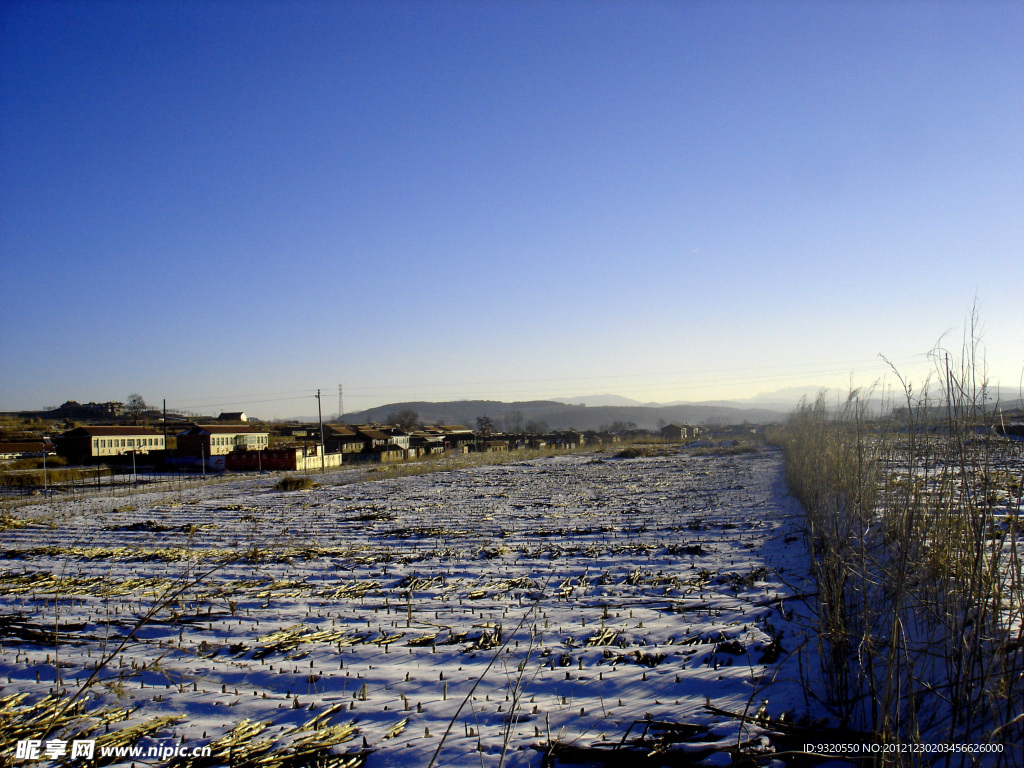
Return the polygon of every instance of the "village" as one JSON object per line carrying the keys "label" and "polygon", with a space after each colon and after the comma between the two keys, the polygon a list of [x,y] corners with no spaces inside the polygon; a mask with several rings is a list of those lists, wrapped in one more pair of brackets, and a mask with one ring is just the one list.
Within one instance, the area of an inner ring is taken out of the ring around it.
{"label": "village", "polygon": [[185,471],[318,471],[355,463],[394,463],[447,454],[494,453],[531,449],[573,450],[651,438],[674,442],[696,439],[702,428],[687,424],[666,424],[656,431],[639,429],[634,425],[613,425],[617,428],[602,430],[499,431],[490,417],[479,417],[473,428],[462,425],[424,425],[415,423],[415,414],[396,414],[396,424],[301,423],[297,422],[272,423],[253,420],[244,412],[225,412],[214,418],[189,423],[154,410],[131,413],[120,402],[80,404],[72,400],[48,413],[63,420],[64,429],[15,439],[0,439],[0,461],[8,462],[55,456],[62,465],[141,465]]}

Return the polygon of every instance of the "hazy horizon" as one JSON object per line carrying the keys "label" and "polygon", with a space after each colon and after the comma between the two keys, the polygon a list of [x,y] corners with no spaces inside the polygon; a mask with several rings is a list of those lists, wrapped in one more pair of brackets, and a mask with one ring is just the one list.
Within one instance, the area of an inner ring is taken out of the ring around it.
{"label": "hazy horizon", "polygon": [[463,399],[528,400],[616,394],[643,402],[733,400],[791,386],[899,386],[887,360],[920,387],[935,364],[927,355],[939,343],[957,353],[966,320],[977,303],[988,373],[994,383],[1018,388],[1024,368],[1024,99],[1024,5],[1018,3],[454,2],[223,3],[171,0],[163,3],[7,2],[0,6],[0,249],[6,310],[1,328],[0,411],[38,409],[69,400],[123,400],[132,392],[179,410],[249,410],[267,419],[314,411],[319,387],[325,413],[336,412],[340,383],[347,413],[390,402]]}
{"label": "hazy horizon", "polygon": [[[525,399],[475,398],[440,400],[398,400],[375,402],[358,409],[347,409],[344,414],[332,406],[342,404],[332,400],[323,392],[324,407],[322,418],[325,423],[340,420],[353,423],[352,418],[368,411],[430,405],[445,406],[466,403],[497,403],[528,408],[534,403],[553,403],[575,406],[583,405],[595,409],[620,408],[644,408],[658,410],[691,406],[736,409],[738,418],[746,411],[788,413],[803,400],[811,401],[824,394],[827,404],[838,405],[845,401],[851,390],[848,385],[831,388],[809,385],[785,387],[776,391],[761,392],[749,398],[666,401],[641,401],[612,394],[600,394],[578,397],[553,397]],[[265,407],[268,401],[257,401],[253,409],[241,408],[241,402],[207,406],[199,410],[186,408],[179,411],[199,420],[216,418],[225,411],[242,410],[249,420],[317,422],[317,411],[302,411],[302,404],[316,403],[316,392],[272,398],[269,402],[279,405],[285,402],[300,403],[292,410],[277,410],[269,416]],[[903,390],[895,386],[875,387],[858,388],[857,395],[874,409],[901,406],[905,396]],[[1011,410],[1021,408],[1024,401],[1024,387],[991,387],[987,391],[986,402]],[[941,384],[936,377],[931,381],[928,391],[928,399],[942,398]],[[418,413],[421,423],[455,423],[449,418],[432,416]],[[479,412],[454,421],[472,423],[475,417],[487,414]],[[160,411],[162,401],[147,401],[151,410]],[[516,411],[506,409],[494,417],[502,420]],[[915,388],[914,396],[921,400],[923,392]],[[382,421],[383,415],[376,415],[370,421]],[[620,420],[620,416],[610,416],[611,421]],[[694,417],[696,423],[703,423],[701,418]]]}

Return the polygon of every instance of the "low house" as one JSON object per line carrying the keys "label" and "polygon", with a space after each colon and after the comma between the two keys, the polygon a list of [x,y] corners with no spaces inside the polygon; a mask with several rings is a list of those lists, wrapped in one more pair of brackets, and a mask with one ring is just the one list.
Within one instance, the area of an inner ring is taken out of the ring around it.
{"label": "low house", "polygon": [[217,418],[218,421],[243,422],[243,423],[248,421],[247,413],[241,412],[222,412]]}
{"label": "low house", "polygon": [[557,432],[542,436],[549,446],[560,449],[576,449],[584,446],[584,438],[583,434],[572,430]]}
{"label": "low house", "polygon": [[45,455],[53,452],[53,446],[49,438],[43,438],[38,440],[9,442],[0,442],[0,461],[9,461],[30,458],[41,458]]}
{"label": "low house", "polygon": [[566,446],[572,448],[580,448],[584,447],[586,443],[585,436],[580,432],[572,430],[568,430],[563,433],[565,440]]}
{"label": "low house", "polygon": [[443,454],[445,450],[444,442],[442,436],[432,431],[419,430],[414,432],[410,437],[410,451],[415,451],[417,456],[436,455]]}
{"label": "low house", "polygon": [[525,449],[529,444],[529,436],[520,432],[519,434],[508,434],[504,435],[504,438],[508,444],[510,450],[518,450]]}
{"label": "low house", "polygon": [[410,446],[410,433],[400,428],[394,427],[382,427],[380,431],[387,435],[391,438],[390,442],[395,445],[407,450]]}
{"label": "low house", "polygon": [[345,454],[362,452],[366,446],[365,440],[357,434],[356,430],[343,424],[324,424],[324,443],[328,453],[340,453]]}
{"label": "low house", "polygon": [[161,433],[148,427],[130,426],[83,426],[69,431],[56,439],[56,446],[58,454],[65,457],[69,463],[89,463],[164,450],[165,446],[164,437]]}
{"label": "low house", "polygon": [[462,425],[438,425],[432,428],[445,433],[453,435],[458,434],[472,434],[472,430]]}
{"label": "low house", "polygon": [[370,451],[387,446],[392,444],[392,436],[379,429],[371,427],[358,427],[356,430],[357,435],[362,439],[365,445],[364,451]]}
{"label": "low house", "polygon": [[660,431],[660,435],[663,440],[670,441],[679,441],[693,439],[697,437],[700,432],[700,428],[688,424],[680,425],[673,423],[663,427]]}
{"label": "low house", "polygon": [[308,472],[339,467],[342,463],[341,453],[327,453],[321,458],[320,445],[305,447],[276,448],[256,451],[236,451],[223,456],[224,469],[231,471],[293,471]]}
{"label": "low house", "polygon": [[477,439],[476,435],[469,429],[460,425],[440,425],[435,428],[442,439],[445,446],[445,450],[456,453],[465,453],[473,450]]}
{"label": "low house", "polygon": [[370,450],[371,460],[383,463],[390,463],[404,461],[407,457],[407,453],[405,449],[397,445],[391,444],[376,446]]}
{"label": "low house", "polygon": [[672,441],[686,440],[686,431],[684,427],[678,424],[672,423],[661,428],[660,433],[661,440]]}
{"label": "low house", "polygon": [[177,452],[179,456],[206,457],[226,455],[234,451],[255,451],[267,449],[269,444],[269,433],[252,427],[205,424],[197,425],[177,435]]}

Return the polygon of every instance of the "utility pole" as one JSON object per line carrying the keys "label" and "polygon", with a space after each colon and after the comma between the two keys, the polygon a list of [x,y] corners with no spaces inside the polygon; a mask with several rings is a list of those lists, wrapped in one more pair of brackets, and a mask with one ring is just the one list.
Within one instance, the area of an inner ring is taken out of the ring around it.
{"label": "utility pole", "polygon": [[321,395],[320,389],[318,388],[316,396],[318,403],[318,414],[320,437],[321,472],[325,473],[324,437],[322,416]]}
{"label": "utility pole", "polygon": [[339,422],[344,422],[343,393],[343,388],[341,383],[338,386],[339,410]]}

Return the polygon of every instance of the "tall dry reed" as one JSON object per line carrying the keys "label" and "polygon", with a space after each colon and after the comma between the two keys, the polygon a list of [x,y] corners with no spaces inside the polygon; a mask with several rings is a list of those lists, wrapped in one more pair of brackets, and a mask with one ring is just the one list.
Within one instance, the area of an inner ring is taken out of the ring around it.
{"label": "tall dry reed", "polygon": [[[1020,515],[1024,477],[1024,445],[998,435],[999,403],[991,403],[973,326],[958,360],[944,353],[935,354],[938,386],[917,392],[903,380],[899,403],[888,402],[884,417],[872,417],[872,397],[855,392],[839,407],[828,407],[824,395],[795,409],[778,439],[785,449],[787,482],[807,511],[806,535],[818,591],[816,637],[827,702],[842,725],[871,733],[885,744],[966,744],[985,751],[941,753],[944,764],[1023,765],[1024,759],[1024,579],[1022,575]],[[883,763],[935,765],[935,752],[885,752]]]}

